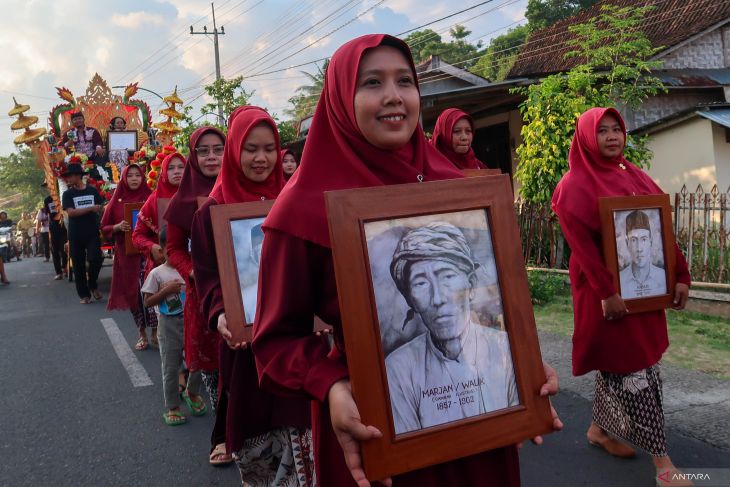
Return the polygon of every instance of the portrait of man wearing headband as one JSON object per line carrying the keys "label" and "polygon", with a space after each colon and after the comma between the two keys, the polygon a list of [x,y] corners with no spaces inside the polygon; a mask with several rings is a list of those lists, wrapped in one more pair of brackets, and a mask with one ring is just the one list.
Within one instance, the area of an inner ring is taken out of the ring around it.
{"label": "portrait of man wearing headband", "polygon": [[394,350],[385,358],[395,431],[400,434],[471,417],[519,404],[507,332],[479,324],[471,306],[478,292],[476,272],[479,266],[462,231],[450,223],[434,222],[407,231],[398,243],[390,265],[392,279],[409,307],[405,324],[419,316],[427,330]]}
{"label": "portrait of man wearing headband", "polygon": [[628,213],[625,219],[626,241],[630,257],[630,263],[619,273],[621,292],[621,296],[625,299],[641,298],[666,294],[667,288],[665,269],[652,264],[652,251],[653,237],[649,217],[645,211],[635,210]]}

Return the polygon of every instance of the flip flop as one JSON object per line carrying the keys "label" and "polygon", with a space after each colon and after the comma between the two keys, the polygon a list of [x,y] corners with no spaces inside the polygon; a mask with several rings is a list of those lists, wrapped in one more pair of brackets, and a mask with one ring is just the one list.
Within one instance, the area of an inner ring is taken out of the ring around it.
{"label": "flip flop", "polygon": [[80,304],[82,304],[86,305],[91,303],[91,302],[90,298],[83,298],[80,300]]}
{"label": "flip flop", "polygon": [[159,340],[157,337],[153,336],[152,336],[149,341],[150,344],[154,347],[160,348],[159,347]]}
{"label": "flip flop", "polygon": [[135,350],[141,351],[147,349],[148,347],[148,342],[146,338],[144,338],[140,337],[137,341],[135,345]]}
{"label": "flip flop", "polygon": [[225,442],[217,445],[210,454],[209,459],[209,464],[216,466],[226,465],[232,463],[233,459],[231,455],[226,452]]}
{"label": "flip flop", "polygon": [[162,415],[165,423],[170,426],[175,426],[184,424],[188,421],[184,414],[180,411],[168,411]]}
{"label": "flip flop", "polygon": [[103,296],[101,292],[95,289],[92,292],[93,295],[96,300],[100,300],[103,299]]}
{"label": "flip flop", "polygon": [[207,408],[204,402],[201,397],[201,400],[196,402],[192,401],[187,391],[182,394],[183,401],[185,401],[191,412],[195,416],[201,416],[205,414],[207,410]]}

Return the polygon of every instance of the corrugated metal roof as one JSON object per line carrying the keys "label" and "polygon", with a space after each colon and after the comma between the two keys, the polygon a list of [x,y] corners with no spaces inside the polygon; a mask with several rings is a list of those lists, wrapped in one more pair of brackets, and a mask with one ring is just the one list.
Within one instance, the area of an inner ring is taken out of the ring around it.
{"label": "corrugated metal roof", "polygon": [[654,71],[652,74],[658,77],[666,86],[673,87],[708,87],[730,85],[730,69],[673,69],[669,70],[664,70]]}
{"label": "corrugated metal roof", "polygon": [[720,109],[716,109],[704,111],[698,111],[697,114],[702,117],[706,118],[727,128],[730,128],[730,108],[724,108]]}

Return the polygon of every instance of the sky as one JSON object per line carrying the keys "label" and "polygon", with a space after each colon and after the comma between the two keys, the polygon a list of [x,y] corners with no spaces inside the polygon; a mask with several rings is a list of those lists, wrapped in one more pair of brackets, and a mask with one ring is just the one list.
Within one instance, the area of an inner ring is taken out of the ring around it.
{"label": "sky", "polygon": [[[46,126],[50,109],[63,101],[56,95],[56,87],[68,87],[76,97],[83,95],[94,73],[99,73],[111,87],[138,82],[140,87],[167,96],[177,85],[179,96],[200,115],[199,107],[210,101],[202,88],[216,78],[212,36],[190,35],[190,25],[197,31],[213,30],[210,1],[199,0],[3,0],[4,27],[0,31],[0,146],[0,156],[15,151],[10,125],[14,119],[6,115],[13,106],[13,95],[20,103],[32,106],[28,113],[39,117],[39,126]],[[527,0],[492,0],[480,6],[485,0],[448,1],[444,0],[215,0],[216,22],[226,33],[218,38],[222,76],[228,78],[243,75],[245,89],[256,92],[250,103],[264,107],[282,119],[288,118],[284,112],[297,87],[308,82],[302,71],[315,73],[317,65],[309,62],[330,56],[340,45],[355,37],[370,33],[399,34],[472,6],[479,7],[427,26],[449,40],[448,30],[456,24],[465,25],[472,33],[467,40],[485,42],[523,21]],[[146,100],[152,111],[153,121],[160,121],[161,99],[141,90],[134,98]],[[112,90],[121,96],[123,88]]]}

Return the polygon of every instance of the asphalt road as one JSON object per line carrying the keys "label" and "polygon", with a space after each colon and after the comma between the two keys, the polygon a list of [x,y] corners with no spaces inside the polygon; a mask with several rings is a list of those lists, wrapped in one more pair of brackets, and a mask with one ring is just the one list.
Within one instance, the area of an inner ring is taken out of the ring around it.
{"label": "asphalt road", "polygon": [[[5,264],[12,285],[0,287],[0,486],[240,486],[236,468],[213,468],[206,463],[213,417],[191,418],[184,426],[168,427],[162,421],[163,406],[159,356],[155,348],[134,353],[153,385],[135,387],[114,349],[101,319],[112,318],[131,349],[136,341],[136,331],[129,312],[106,312],[105,301],[81,306],[72,283],[53,280],[52,265],[37,258]],[[577,394],[565,390],[553,400],[566,426],[564,431],[547,437],[544,446],[526,445],[521,452],[522,486],[583,486],[604,487],[654,485],[654,471],[649,456],[642,454],[632,460],[618,460],[587,444],[584,434],[590,421],[590,402]],[[730,452],[668,430],[670,454],[678,466],[689,468],[730,468]],[[109,259],[101,274],[101,289],[107,293],[110,281]]]}

